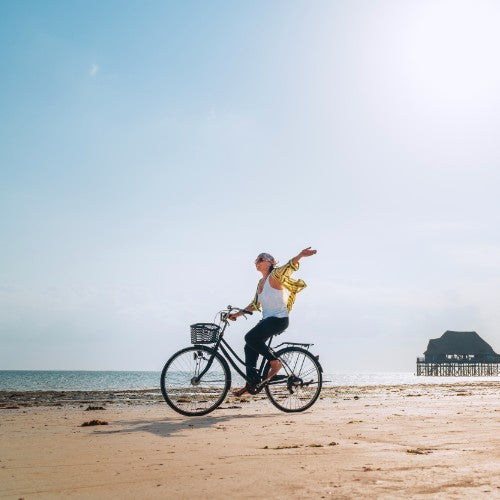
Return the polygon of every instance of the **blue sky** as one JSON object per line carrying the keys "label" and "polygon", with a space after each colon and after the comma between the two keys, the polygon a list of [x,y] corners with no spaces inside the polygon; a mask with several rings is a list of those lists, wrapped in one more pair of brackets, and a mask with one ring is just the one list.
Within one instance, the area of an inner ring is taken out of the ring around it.
{"label": "blue sky", "polygon": [[[476,330],[500,352],[498,293],[500,283],[498,186],[499,182],[500,70],[497,64],[499,5],[489,2],[376,2],[3,2],[0,8],[0,219],[2,239],[0,254],[0,367],[9,369],[158,369],[175,349],[187,344],[189,323],[209,320],[226,304],[247,305],[258,278],[252,263],[257,253],[267,250],[283,262],[309,244],[319,249],[317,256],[304,261],[298,275],[310,285],[296,300],[288,339],[314,341],[328,371],[414,370],[414,357],[445,330]],[[257,319],[231,326],[234,343],[241,348],[243,334]]]}

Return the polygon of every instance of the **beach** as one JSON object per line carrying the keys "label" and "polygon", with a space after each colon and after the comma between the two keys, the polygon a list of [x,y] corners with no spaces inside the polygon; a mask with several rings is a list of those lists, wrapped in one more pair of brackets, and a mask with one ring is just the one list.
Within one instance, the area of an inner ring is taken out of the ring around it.
{"label": "beach", "polygon": [[[317,403],[305,413],[289,414],[280,412],[262,395],[238,398],[228,397],[221,408],[204,417],[184,417],[173,412],[163,401],[159,391],[102,391],[0,392],[0,498],[228,498],[368,498],[500,498],[500,380],[459,384],[405,385],[350,387],[326,387]],[[92,420],[104,421],[106,425],[80,426]]]}

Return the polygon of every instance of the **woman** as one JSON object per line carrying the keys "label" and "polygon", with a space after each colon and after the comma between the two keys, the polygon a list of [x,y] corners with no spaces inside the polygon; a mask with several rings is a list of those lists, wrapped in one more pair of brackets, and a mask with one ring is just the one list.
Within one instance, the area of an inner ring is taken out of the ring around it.
{"label": "woman", "polygon": [[[289,314],[294,303],[296,294],[307,286],[304,281],[291,279],[290,275],[299,269],[299,262],[301,258],[315,255],[317,251],[307,247],[283,266],[276,268],[276,260],[269,253],[260,253],[255,262],[255,266],[262,276],[258,283],[256,293],[252,302],[244,309],[248,311],[262,310],[263,319],[245,335],[245,358],[247,377],[251,383],[235,391],[234,395],[241,396],[260,383],[259,377],[256,367],[258,355],[264,356],[270,363],[270,368],[266,381],[278,373],[283,365],[267,346],[265,341],[274,335],[281,333],[289,326]],[[229,320],[235,320],[245,313],[239,312],[229,316]]]}

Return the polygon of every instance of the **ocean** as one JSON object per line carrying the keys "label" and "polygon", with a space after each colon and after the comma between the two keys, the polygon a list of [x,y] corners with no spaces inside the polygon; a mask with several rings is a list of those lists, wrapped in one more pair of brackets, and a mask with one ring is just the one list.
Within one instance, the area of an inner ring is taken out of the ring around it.
{"label": "ocean", "polygon": [[[23,371],[19,370],[9,371],[0,371],[0,390],[5,391],[69,391],[130,390],[159,389],[160,371]],[[326,386],[368,386],[428,384],[461,383],[484,381],[500,381],[500,377],[417,377],[413,372],[381,372],[377,373],[340,373],[322,374]],[[233,374],[233,387],[241,384],[242,380]]]}

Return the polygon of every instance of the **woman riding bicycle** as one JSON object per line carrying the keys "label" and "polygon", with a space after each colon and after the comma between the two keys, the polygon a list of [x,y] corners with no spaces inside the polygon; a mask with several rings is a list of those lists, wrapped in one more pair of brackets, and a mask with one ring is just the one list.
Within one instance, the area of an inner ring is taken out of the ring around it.
{"label": "woman riding bicycle", "polygon": [[[307,247],[281,267],[276,267],[276,261],[269,253],[260,253],[255,260],[256,269],[263,275],[258,283],[256,292],[253,301],[244,309],[248,311],[262,310],[263,319],[245,335],[245,360],[247,376],[254,386],[258,385],[260,381],[256,367],[258,355],[264,356],[270,363],[270,369],[265,380],[269,380],[277,374],[282,367],[282,364],[264,342],[272,336],[283,332],[289,325],[289,314],[294,303],[296,294],[307,286],[304,281],[292,279],[291,274],[299,269],[299,262],[301,258],[315,255],[317,251]],[[233,395],[240,396],[248,392],[253,387],[247,383],[245,386],[235,391]],[[245,312],[238,312],[229,316],[230,320],[235,320]]]}

